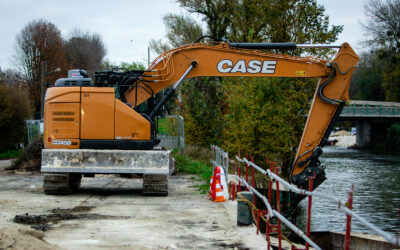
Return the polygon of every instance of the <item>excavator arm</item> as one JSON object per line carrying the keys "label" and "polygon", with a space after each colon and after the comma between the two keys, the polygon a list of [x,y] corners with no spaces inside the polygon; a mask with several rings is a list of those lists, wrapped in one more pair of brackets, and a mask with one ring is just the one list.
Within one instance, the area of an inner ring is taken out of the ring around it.
{"label": "excavator arm", "polygon": [[[320,166],[318,158],[322,152],[322,148],[328,138],[333,126],[345,103],[349,99],[348,93],[351,77],[359,58],[349,44],[345,43],[340,46],[338,52],[332,61],[325,60],[312,57],[295,57],[282,54],[269,53],[253,49],[293,49],[305,47],[290,43],[274,44],[234,43],[223,42],[216,44],[194,44],[181,47],[165,52],[156,59],[140,80],[126,92],[126,100],[135,107],[146,100],[156,93],[172,85],[167,95],[172,96],[175,89],[183,79],[208,76],[223,77],[287,77],[310,78],[320,78],[313,100],[291,172],[292,181],[298,186],[307,187],[308,177],[315,174],[317,179],[314,185],[318,186],[325,179],[323,170]],[[166,102],[161,102],[160,107]],[[155,110],[150,116],[155,115]]]}

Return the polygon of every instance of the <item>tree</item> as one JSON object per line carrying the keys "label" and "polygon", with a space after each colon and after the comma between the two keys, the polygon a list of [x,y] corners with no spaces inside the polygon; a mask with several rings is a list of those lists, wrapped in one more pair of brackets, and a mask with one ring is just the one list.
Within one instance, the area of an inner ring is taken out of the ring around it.
{"label": "tree", "polygon": [[84,69],[91,73],[101,68],[101,65],[106,54],[106,51],[101,35],[93,33],[87,32],[77,29],[76,29],[70,33],[68,39],[65,43],[66,58],[70,68]]}
{"label": "tree", "polygon": [[112,63],[107,60],[103,62],[101,66],[101,69],[106,70],[120,69],[135,70],[145,70],[146,68],[143,63],[133,61],[130,63],[126,62],[122,62],[119,64]]}
{"label": "tree", "polygon": [[400,51],[400,0],[387,0],[383,1],[375,0],[369,0],[365,6],[365,11],[366,15],[370,18],[365,25],[363,23],[363,27],[367,36],[366,43],[367,45],[377,47],[382,47],[386,50],[396,53]]}
{"label": "tree", "polygon": [[370,19],[363,26],[367,36],[366,37],[365,44],[375,51],[375,64],[379,64],[382,71],[381,84],[385,94],[385,101],[400,101],[400,0],[388,0],[384,1],[370,0],[365,6],[365,13]]}
{"label": "tree", "polygon": [[223,99],[224,95],[223,90],[223,86],[218,78],[208,77],[201,79],[191,79],[184,82],[182,87],[179,92],[180,98],[177,99],[176,112],[182,115],[185,120],[185,130],[186,140],[188,144],[197,145],[208,147],[212,144],[222,144],[222,133],[224,120],[223,117]]}
{"label": "tree", "polygon": [[150,48],[158,54],[162,54],[163,52],[173,48],[177,47],[194,42],[195,40],[203,35],[203,31],[200,24],[198,24],[195,20],[188,16],[172,14],[168,14],[163,17],[163,21],[166,27],[168,41],[164,43],[161,39],[157,40],[152,39],[150,42]]}
{"label": "tree", "polygon": [[191,13],[195,13],[200,15],[207,26],[209,35],[217,39],[225,38],[227,34],[229,26],[233,19],[232,18],[234,4],[239,0],[177,0],[184,9]]}
{"label": "tree", "polygon": [[41,87],[42,65],[47,65],[47,69],[50,71],[57,68],[63,69],[63,71],[57,74],[53,74],[45,79],[52,82],[53,82],[62,75],[65,75],[66,65],[63,42],[59,29],[53,24],[42,19],[32,21],[26,25],[16,37],[16,51],[15,58],[20,68],[27,78],[29,93],[35,111],[41,111]]}
{"label": "tree", "polygon": [[[285,166],[290,165],[296,152],[295,148],[298,144],[302,133],[306,117],[305,112],[309,107],[310,94],[308,90],[314,91],[315,87],[315,83],[299,79],[246,78],[246,80],[239,78],[234,78],[230,79],[224,79],[225,93],[227,93],[226,104],[229,108],[229,112],[226,113],[224,118],[226,126],[223,131],[224,137],[223,147],[234,155],[240,150],[244,153],[250,153],[261,166],[265,164],[265,159],[276,160],[280,162]],[[287,177],[287,173],[288,168],[282,168],[283,172]]]}
{"label": "tree", "polygon": [[[343,30],[343,26],[337,26],[333,25],[329,28],[329,17],[324,14],[325,9],[314,0],[273,0],[271,1],[259,0],[177,0],[185,10],[191,13],[199,14],[207,24],[209,35],[217,39],[227,38],[232,41],[249,42],[284,42],[307,43],[330,43],[336,40],[338,35]],[[302,52],[312,53],[313,55],[324,56],[328,54],[329,50],[323,49],[311,49],[309,50],[299,50],[293,53],[298,55]]]}
{"label": "tree", "polygon": [[[187,91],[187,96],[185,100],[194,100],[183,104],[185,112],[185,122],[198,123],[196,134],[209,138],[196,141],[211,141],[223,134],[223,145],[231,154],[236,154],[238,150],[245,150],[254,155],[257,163],[265,163],[265,157],[282,161],[285,175],[289,168],[301,136],[305,121],[304,110],[308,110],[317,82],[313,79],[273,79],[230,78],[214,82],[228,87],[217,86],[212,88],[223,89],[224,94],[210,96],[206,92],[198,94],[195,90]],[[297,43],[330,43],[336,40],[338,35],[342,30],[343,26],[329,26],[329,17],[324,14],[324,8],[315,1],[305,0],[264,1],[260,0],[210,0],[206,1],[196,0],[178,0],[182,7],[191,13],[199,14],[207,24],[209,35],[217,39],[226,38],[232,41],[251,42],[286,42],[291,41]],[[192,104],[207,103],[207,110],[216,110],[221,114],[225,115],[209,121],[218,129],[223,128],[223,131],[200,130],[204,115],[197,115],[206,112]],[[319,56],[328,57],[330,52],[326,50],[315,50],[307,51],[299,50],[292,54],[312,53]],[[210,81],[201,81],[196,87],[201,90],[207,90]],[[191,88],[187,83],[182,89]]]}
{"label": "tree", "polygon": [[9,86],[19,88],[23,88],[27,86],[27,82],[24,76],[19,72],[15,70],[9,69],[8,69],[3,72],[0,72],[0,74],[4,83],[5,84]]}
{"label": "tree", "polygon": [[385,100],[385,95],[384,90],[382,86],[383,72],[383,64],[374,51],[370,51],[360,55],[360,60],[358,64],[357,68],[353,75],[349,91],[350,99],[361,100],[366,100],[381,101]]}
{"label": "tree", "polygon": [[26,126],[25,120],[28,119],[31,113],[30,105],[27,91],[25,89],[16,87],[13,85],[7,85],[1,84],[0,89],[0,152],[13,148],[17,144],[23,142],[26,132]]}

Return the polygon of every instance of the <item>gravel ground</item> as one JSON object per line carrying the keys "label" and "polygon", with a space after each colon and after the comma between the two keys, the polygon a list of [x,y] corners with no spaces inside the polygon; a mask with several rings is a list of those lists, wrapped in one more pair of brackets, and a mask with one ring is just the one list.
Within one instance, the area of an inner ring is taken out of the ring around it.
{"label": "gravel ground", "polygon": [[171,176],[169,183],[169,197],[147,197],[141,195],[142,180],[138,179],[127,179],[106,175],[94,178],[83,178],[82,187],[76,193],[66,196],[55,196],[43,194],[42,185],[42,175],[38,173],[8,173],[0,171],[0,228],[14,227],[16,222],[23,223],[44,232],[43,240],[51,244],[64,249],[107,249],[111,248],[122,249],[195,249],[203,248],[212,249],[224,248],[255,249],[263,249],[267,247],[265,240],[259,235],[255,235],[255,226],[241,227],[236,226],[236,203],[231,201],[223,203],[213,203],[204,195],[200,195],[193,186],[193,176],[185,175]]}

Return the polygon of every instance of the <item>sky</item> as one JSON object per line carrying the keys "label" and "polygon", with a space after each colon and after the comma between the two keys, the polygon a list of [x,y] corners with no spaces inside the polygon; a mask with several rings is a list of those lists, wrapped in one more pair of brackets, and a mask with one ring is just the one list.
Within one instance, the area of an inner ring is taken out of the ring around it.
{"label": "sky", "polygon": [[[161,18],[167,13],[185,13],[174,0],[169,0],[49,0],[0,0],[0,66],[2,70],[16,67],[13,58],[15,47],[15,37],[30,21],[41,18],[51,22],[57,26],[65,38],[74,28],[101,34],[107,50],[107,59],[115,63],[135,61],[145,63],[147,59],[147,52],[148,44],[151,39],[165,39],[165,28]],[[344,29],[336,44],[347,42],[358,52],[363,48],[357,44],[364,38],[360,22],[366,23],[363,6],[367,0],[316,0],[325,7],[326,13],[330,18],[330,24],[337,25],[344,25]],[[194,16],[195,20],[200,20],[199,16]],[[158,55],[151,55],[152,59]]]}

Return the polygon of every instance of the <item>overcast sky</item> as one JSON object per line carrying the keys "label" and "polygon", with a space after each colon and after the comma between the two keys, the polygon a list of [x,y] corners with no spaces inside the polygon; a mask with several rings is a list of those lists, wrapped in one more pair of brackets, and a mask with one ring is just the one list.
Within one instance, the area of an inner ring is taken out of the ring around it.
{"label": "overcast sky", "polygon": [[[4,70],[8,68],[14,68],[12,57],[14,53],[15,37],[27,23],[35,19],[42,18],[51,22],[57,26],[65,36],[75,28],[98,33],[102,36],[108,52],[106,57],[112,62],[118,63],[123,61],[128,62],[135,61],[146,62],[148,42],[152,39],[165,38],[165,30],[162,20],[162,16],[167,13],[185,13],[173,0],[81,0],[0,0],[0,32],[1,36],[0,45],[0,67]],[[339,38],[338,44],[347,41],[358,51],[363,48],[357,45],[363,35],[360,23],[366,20],[363,10],[366,0],[318,0],[318,3],[324,5],[326,12],[330,17],[330,24],[344,25],[344,30]]]}

